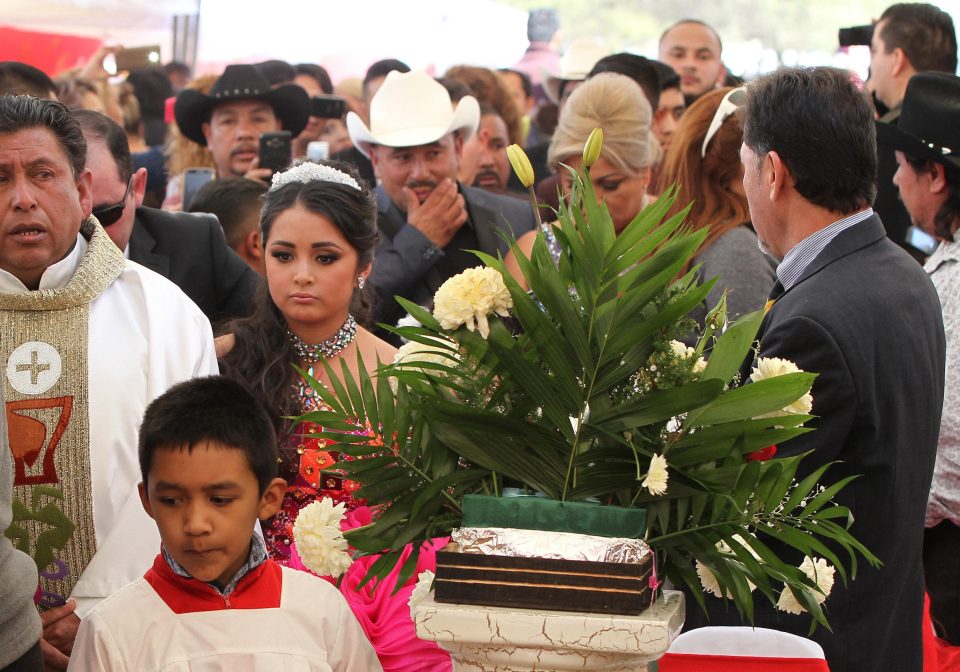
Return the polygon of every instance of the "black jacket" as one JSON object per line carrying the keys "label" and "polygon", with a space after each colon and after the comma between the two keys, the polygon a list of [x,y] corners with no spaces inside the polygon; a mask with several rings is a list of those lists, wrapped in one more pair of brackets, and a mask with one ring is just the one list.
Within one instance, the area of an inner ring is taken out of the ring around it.
{"label": "black jacket", "polygon": [[140,206],[137,210],[129,245],[129,258],[134,261],[168,278],[193,300],[212,323],[249,314],[252,299],[261,279],[227,244],[221,227],[215,216],[210,214],[170,212]]}

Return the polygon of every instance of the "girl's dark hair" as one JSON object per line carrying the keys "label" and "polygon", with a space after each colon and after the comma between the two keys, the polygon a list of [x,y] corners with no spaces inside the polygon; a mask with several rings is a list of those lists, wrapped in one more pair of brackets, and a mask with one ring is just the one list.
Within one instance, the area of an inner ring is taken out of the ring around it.
{"label": "girl's dark hair", "polygon": [[[234,333],[235,342],[231,351],[221,358],[221,371],[244,384],[269,412],[278,433],[282,434],[289,430],[285,417],[299,415],[301,411],[293,397],[291,387],[297,374],[291,365],[298,361],[287,335],[287,326],[282,314],[273,301],[264,282],[254,301],[254,313],[249,317],[233,321],[224,326],[224,333]],[[372,261],[377,239],[377,208],[372,193],[351,165],[335,161],[317,162],[333,167],[355,178],[361,189],[333,182],[317,180],[305,183],[290,183],[267,193],[261,215],[261,243],[265,248],[274,222],[282,212],[298,206],[328,219],[339,229],[358,255],[358,267],[363,268]],[[351,311],[359,324],[368,326],[371,312],[366,292],[354,288]],[[282,462],[288,457],[281,448]]]}

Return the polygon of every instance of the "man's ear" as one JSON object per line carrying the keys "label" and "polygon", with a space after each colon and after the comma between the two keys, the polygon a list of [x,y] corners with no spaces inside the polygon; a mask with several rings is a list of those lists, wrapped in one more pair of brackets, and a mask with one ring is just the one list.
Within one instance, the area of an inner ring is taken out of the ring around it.
{"label": "man's ear", "polygon": [[207,144],[208,149],[211,137],[211,126],[209,122],[204,122],[201,127],[201,130]]}
{"label": "man's ear", "polygon": [[237,252],[251,267],[261,275],[265,275],[265,271],[263,259],[263,252],[259,230],[255,229],[247,234],[241,241]]}
{"label": "man's ear", "polygon": [[945,166],[937,162],[932,162],[930,173],[930,182],[929,189],[931,193],[939,195],[947,192],[949,188],[946,177]]}
{"label": "man's ear", "polygon": [[258,517],[261,520],[265,520],[276,514],[280,509],[287,486],[286,480],[279,478],[274,478],[269,484],[261,496]]}
{"label": "man's ear", "polygon": [[373,167],[376,178],[380,178],[378,167],[379,167],[380,159],[378,151],[378,147],[372,145],[368,147],[369,158],[371,163]]}
{"label": "man's ear", "polygon": [[788,169],[777,152],[772,149],[763,159],[764,164],[761,173],[764,183],[769,189],[769,197],[771,202],[779,199],[784,194],[784,188],[790,184],[791,177]]}
{"label": "man's ear", "polygon": [[142,482],[138,484],[138,491],[142,505],[146,513],[152,518],[154,517],[151,504],[149,500],[145,483]]}
{"label": "man's ear", "polygon": [[897,47],[892,52],[891,69],[892,75],[899,76],[910,64],[909,60],[904,52],[902,48]]}
{"label": "man's ear", "polygon": [[91,215],[93,206],[92,185],[92,174],[91,170],[84,168],[82,172],[76,177],[76,186],[78,193],[84,220]]}
{"label": "man's ear", "polygon": [[717,80],[715,83],[715,88],[719,88],[723,87],[726,80],[728,72],[726,67],[721,61],[721,65]]}
{"label": "man's ear", "polygon": [[132,174],[132,181],[131,190],[133,193],[135,201],[135,206],[139,208],[143,205],[143,200],[146,189],[147,179],[147,168],[142,167]]}
{"label": "man's ear", "polygon": [[247,255],[255,259],[263,259],[263,251],[260,231],[258,229],[254,229],[247,234],[243,239],[242,246]]}

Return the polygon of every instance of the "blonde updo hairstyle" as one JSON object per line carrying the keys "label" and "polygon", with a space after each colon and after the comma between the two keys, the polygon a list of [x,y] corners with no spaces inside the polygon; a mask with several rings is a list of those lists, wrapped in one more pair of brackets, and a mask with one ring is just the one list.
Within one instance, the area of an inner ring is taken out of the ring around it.
{"label": "blonde updo hairstyle", "polygon": [[601,156],[623,172],[637,174],[654,166],[660,160],[660,146],[651,131],[652,111],[649,102],[635,81],[623,75],[606,72],[591,77],[573,91],[563,110],[548,151],[548,164],[555,172],[561,163],[565,163],[572,157],[581,155],[588,136],[594,128],[601,128],[603,133]]}

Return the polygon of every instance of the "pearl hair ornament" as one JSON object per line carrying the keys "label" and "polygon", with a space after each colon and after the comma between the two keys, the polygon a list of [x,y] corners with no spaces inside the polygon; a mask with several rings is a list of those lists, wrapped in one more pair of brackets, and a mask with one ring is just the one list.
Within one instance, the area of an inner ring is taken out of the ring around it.
{"label": "pearl hair ornament", "polygon": [[269,191],[274,191],[288,184],[295,183],[309,183],[315,181],[322,181],[345,185],[357,190],[362,190],[358,182],[352,177],[346,173],[330,166],[315,163],[307,161],[285,171],[274,174]]}

